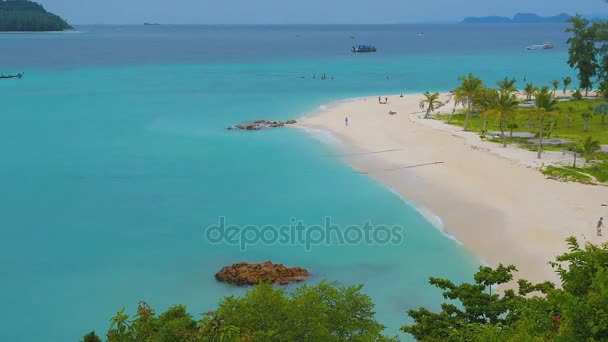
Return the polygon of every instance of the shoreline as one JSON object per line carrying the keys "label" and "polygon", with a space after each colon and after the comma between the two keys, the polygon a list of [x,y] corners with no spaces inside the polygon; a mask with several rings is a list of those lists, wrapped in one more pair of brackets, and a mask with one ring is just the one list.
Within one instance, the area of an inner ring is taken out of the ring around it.
{"label": "shoreline", "polygon": [[[318,138],[323,142],[331,145],[341,152],[341,158],[356,171],[366,174],[399,196],[406,203],[412,206],[446,237],[454,240],[478,258],[480,263],[495,267],[500,263],[518,266],[515,279],[523,278],[535,282],[548,280],[556,282],[558,278],[548,263],[567,250],[565,239],[573,235],[581,242],[601,243],[606,241],[595,234],[595,223],[600,216],[605,216],[601,206],[604,187],[572,183],[564,183],[546,179],[538,170],[542,165],[566,162],[571,157],[560,152],[544,152],[543,160],[537,161],[535,153],[512,146],[503,148],[498,144],[481,140],[476,133],[464,132],[461,127],[447,125],[438,120],[422,119],[419,104],[422,94],[388,95],[389,104],[379,104],[376,96],[333,101],[301,117],[296,126],[314,136],[330,134],[339,144],[332,143],[331,138]],[[447,104],[436,112],[443,113],[451,111],[453,105]],[[349,126],[343,122],[348,112]],[[440,100],[444,102],[448,95],[443,93]],[[437,217],[441,226],[426,211]],[[388,111],[396,111],[397,115],[388,115]]]}

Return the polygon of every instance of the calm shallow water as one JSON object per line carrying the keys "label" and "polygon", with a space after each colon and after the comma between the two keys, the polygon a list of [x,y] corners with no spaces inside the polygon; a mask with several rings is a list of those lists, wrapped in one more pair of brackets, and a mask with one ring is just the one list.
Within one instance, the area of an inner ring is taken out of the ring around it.
{"label": "calm shallow water", "polygon": [[[0,237],[0,308],[0,339],[10,341],[74,341],[92,328],[103,334],[113,313],[124,305],[132,312],[139,300],[146,300],[159,310],[176,303],[186,303],[193,315],[213,308],[222,296],[244,291],[217,283],[212,275],[225,265],[244,260],[255,262],[268,260],[306,267],[314,272],[312,281],[327,279],[346,284],[362,284],[377,304],[378,317],[393,332],[407,320],[406,310],[422,305],[437,308],[442,299],[439,292],[426,285],[428,276],[448,277],[456,281],[469,280],[478,262],[455,242],[445,237],[398,196],[339,161],[333,149],[300,131],[287,129],[252,133],[225,131],[225,127],[242,121],[263,118],[281,119],[296,118],[330,100],[357,96],[454,88],[459,75],[472,72],[491,82],[508,75],[544,83],[569,75],[563,25],[433,25],[383,26],[310,26],[262,27],[236,26],[80,27],[81,34],[1,34],[0,73],[26,71],[25,79],[0,81],[0,142],[2,157],[0,161]],[[310,224],[321,224],[327,215],[340,225],[371,223],[403,226],[406,230],[404,242],[393,246],[316,246],[309,253],[301,246],[256,245],[243,252],[237,247],[207,243],[203,229],[224,215],[230,224],[265,226],[289,224],[292,217]],[[350,54],[350,45],[371,42],[380,48],[377,54]],[[556,50],[525,52],[526,44],[556,42]],[[333,81],[310,78],[324,72],[335,77]]]}

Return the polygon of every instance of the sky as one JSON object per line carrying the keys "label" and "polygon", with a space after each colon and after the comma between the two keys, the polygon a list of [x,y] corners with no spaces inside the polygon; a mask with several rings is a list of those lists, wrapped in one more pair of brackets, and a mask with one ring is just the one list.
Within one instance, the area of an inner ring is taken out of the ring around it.
{"label": "sky", "polygon": [[553,15],[561,13],[576,14],[608,13],[608,4],[600,0],[467,0],[460,1],[451,0],[37,0],[48,10],[61,16],[72,24],[140,24],[144,22],[156,22],[168,24],[315,24],[390,23],[456,22],[467,16],[483,16],[490,15],[511,16],[518,12],[537,13],[543,15]]}

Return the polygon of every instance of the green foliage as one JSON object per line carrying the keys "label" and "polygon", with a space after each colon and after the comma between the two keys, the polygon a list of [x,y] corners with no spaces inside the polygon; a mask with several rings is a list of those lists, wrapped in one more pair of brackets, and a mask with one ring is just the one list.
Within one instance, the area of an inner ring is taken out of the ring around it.
{"label": "green foliage", "polygon": [[568,76],[562,79],[563,85],[563,94],[565,97],[567,89],[571,83],[572,81],[571,77]]}
{"label": "green foliage", "polygon": [[580,152],[583,156],[587,162],[590,161],[601,148],[601,146],[598,140],[594,140],[592,136],[588,136],[583,143],[583,144],[580,149]]}
{"label": "green foliage", "polygon": [[107,336],[109,342],[133,342],[144,341],[165,342],[182,341],[186,342],[227,341],[370,341],[397,341],[380,334],[384,328],[374,318],[373,303],[369,297],[361,293],[362,286],[337,286],[331,283],[322,282],[314,286],[302,286],[290,293],[269,284],[260,284],[241,297],[230,296],[223,299],[216,310],[207,313],[198,321],[191,316],[182,305],[174,306],[157,316],[152,308],[146,302],[139,302],[137,314],[132,321],[122,308],[112,320]]}
{"label": "green foliage", "polygon": [[39,4],[28,0],[8,0],[6,1],[0,0],[0,31],[61,31],[73,28],[58,16],[48,12]]}
{"label": "green foliage", "polygon": [[572,33],[571,37],[566,40],[569,45],[569,54],[568,63],[570,67],[577,69],[579,82],[579,88],[589,91],[592,87],[592,79],[597,74],[596,39],[596,30],[595,26],[591,25],[589,21],[578,15],[570,19],[571,26],[566,29],[566,32]]}
{"label": "green foliage", "polygon": [[473,104],[473,99],[476,95],[482,91],[484,87],[482,81],[470,73],[466,76],[462,76],[458,78],[462,82],[455,91],[456,101],[461,103],[467,107],[466,117],[464,127],[465,132],[468,128],[468,124],[469,118]]}
{"label": "green foliage", "polygon": [[594,341],[605,341],[608,336],[608,312],[605,307],[608,302],[608,243],[598,246],[587,243],[582,249],[574,237],[567,239],[570,251],[557,257],[555,262],[551,263],[562,280],[562,287],[557,287],[550,283],[532,284],[524,280],[519,280],[517,293],[513,290],[505,290],[503,295],[486,293],[486,289],[494,284],[505,284],[511,281],[514,267],[501,265],[495,269],[481,267],[475,278],[475,283],[455,285],[448,280],[431,278],[430,283],[443,290],[445,298],[452,301],[442,304],[441,312],[435,314],[424,308],[407,312],[414,320],[414,324],[402,326],[402,331],[412,334],[418,341]]}
{"label": "green foliage", "polygon": [[420,107],[422,108],[426,107],[426,112],[424,118],[428,118],[430,115],[436,108],[442,104],[438,99],[439,99],[439,93],[431,93],[427,91],[423,94],[424,98],[422,99],[420,103]]}
{"label": "green foliage", "polygon": [[82,338],[81,342],[102,342],[100,338],[96,335],[94,331],[91,331]]}
{"label": "green foliage", "polygon": [[524,88],[524,92],[526,96],[526,100],[528,101],[532,99],[532,96],[537,89],[532,82],[528,83],[527,83]]}
{"label": "green foliage", "polygon": [[576,182],[586,184],[593,184],[593,180],[590,176],[583,173],[582,174],[580,170],[568,167],[560,167],[549,165],[541,171],[545,175],[554,178],[561,181],[568,182]]}
{"label": "green foliage", "polygon": [[510,81],[506,77],[503,81],[499,81],[498,83],[501,90],[491,90],[489,109],[491,109],[485,113],[484,117],[491,116],[495,116],[499,122],[500,132],[503,139],[503,146],[506,147],[506,136],[504,132],[505,122],[512,119],[516,113],[516,109],[519,103],[515,94],[515,91],[511,90],[514,86],[514,80]]}

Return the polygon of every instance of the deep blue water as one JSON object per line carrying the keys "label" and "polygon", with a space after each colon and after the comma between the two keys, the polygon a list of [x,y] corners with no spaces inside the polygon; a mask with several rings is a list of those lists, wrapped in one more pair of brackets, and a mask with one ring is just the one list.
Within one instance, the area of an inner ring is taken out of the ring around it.
{"label": "deep blue water", "polygon": [[[132,314],[139,300],[146,300],[160,310],[177,303],[187,304],[193,315],[213,309],[222,296],[244,291],[217,283],[212,275],[225,265],[241,261],[273,261],[305,267],[313,272],[312,282],[327,279],[344,284],[366,284],[364,289],[377,303],[377,317],[394,333],[407,319],[406,310],[420,306],[438,308],[442,295],[427,285],[428,276],[448,277],[456,281],[469,280],[479,261],[425,220],[411,205],[336,158],[333,148],[300,131],[288,129],[258,132],[228,132],[225,127],[239,122],[261,118],[294,119],[328,101],[353,96],[449,89],[457,84],[458,76],[472,71],[490,83],[507,75],[541,84],[572,74],[567,66],[564,25],[230,26],[79,26],[80,34],[0,34],[0,73],[26,72],[23,80],[0,80],[0,284],[0,339],[4,341],[74,341],[92,328],[104,335],[111,315],[125,305]],[[209,244],[203,233],[206,226],[216,223],[221,215],[231,224],[264,226],[289,224],[292,217],[310,224],[321,224],[327,215],[343,227],[371,220],[374,224],[400,225],[405,228],[405,239],[398,245],[317,246],[307,252],[303,246],[255,245],[244,252],[233,246]],[[351,45],[372,42],[380,51],[375,54],[351,54]],[[526,52],[525,45],[554,42],[555,50]],[[335,76],[333,82],[310,77],[322,73]]]}

